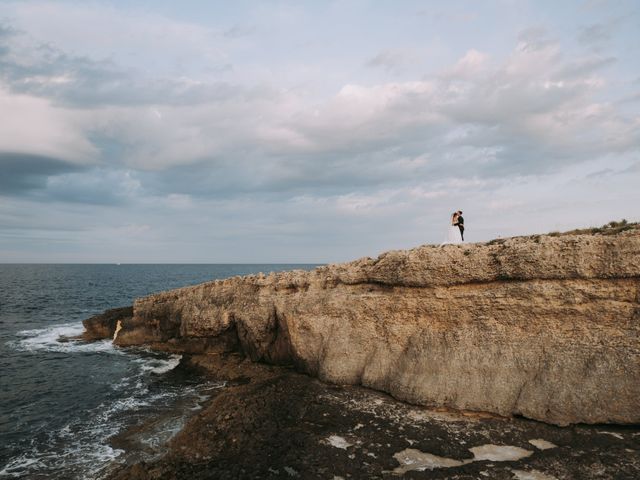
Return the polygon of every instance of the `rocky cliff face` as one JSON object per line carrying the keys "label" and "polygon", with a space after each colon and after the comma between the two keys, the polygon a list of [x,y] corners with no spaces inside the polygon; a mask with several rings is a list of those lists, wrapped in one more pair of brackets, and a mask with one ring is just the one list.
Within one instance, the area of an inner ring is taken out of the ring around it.
{"label": "rocky cliff face", "polygon": [[189,353],[213,353],[240,350],[254,360],[278,364],[292,363],[300,370],[332,383],[365,385],[412,403],[524,416],[560,425],[575,423],[640,423],[640,230],[634,229],[614,236],[596,235],[538,236],[472,245],[424,246],[407,251],[394,251],[349,263],[324,266],[310,272],[300,271],[232,278],[161,293],[136,300],[131,317],[125,315],[116,342],[121,345],[149,344],[156,348]]}

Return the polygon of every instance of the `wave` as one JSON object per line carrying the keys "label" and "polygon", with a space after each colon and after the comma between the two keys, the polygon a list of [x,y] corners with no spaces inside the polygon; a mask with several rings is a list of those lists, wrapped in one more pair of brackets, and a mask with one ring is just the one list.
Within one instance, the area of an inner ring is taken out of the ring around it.
{"label": "wave", "polygon": [[169,372],[178,366],[181,360],[182,356],[178,354],[172,354],[165,358],[161,357],[156,353],[143,348],[124,350],[114,346],[111,340],[106,339],[92,342],[87,342],[74,338],[82,334],[84,328],[81,322],[58,324],[42,328],[18,331],[16,335],[19,339],[7,343],[18,350],[36,352],[79,353],[99,353],[122,354],[130,355],[135,357],[137,353],[145,353],[149,355],[134,358],[134,362],[139,364],[142,372],[148,372],[159,375]]}
{"label": "wave", "polygon": [[144,358],[138,359],[135,361],[141,364],[141,371],[150,372],[158,375],[166,373],[172,370],[178,366],[183,356],[178,354],[173,354],[168,358],[164,359],[160,358]]}
{"label": "wave", "polygon": [[[138,422],[156,410],[163,411],[168,407],[185,401],[189,404],[188,408],[183,408],[173,424],[149,442],[159,445],[172,436],[182,427],[184,415],[205,399],[200,392],[203,388],[219,387],[208,383],[189,385],[162,384],[160,389],[156,383],[157,377],[166,374],[178,366],[182,356],[155,352],[142,348],[116,348],[109,339],[90,343],[69,338],[82,334],[83,327],[80,322],[51,325],[47,327],[19,331],[8,345],[16,350],[30,353],[53,352],[67,354],[119,354],[118,370],[97,370],[112,375],[113,382],[109,393],[97,406],[78,412],[63,425],[54,428],[27,442],[20,453],[10,458],[6,464],[0,464],[0,478],[22,478],[26,476],[59,475],[68,478],[99,478],[112,462],[120,462],[124,451],[109,446],[109,439],[123,430],[130,424]],[[100,361],[90,365],[101,365]]]}
{"label": "wave", "polygon": [[117,354],[122,352],[114,347],[110,340],[102,340],[90,343],[79,340],[73,338],[83,333],[84,328],[81,322],[54,325],[43,328],[19,331],[16,335],[20,338],[15,341],[9,342],[11,346],[19,350],[35,352],[41,351],[67,353],[112,353]]}
{"label": "wave", "polygon": [[[174,387],[151,394],[147,388],[141,388],[141,383],[137,381],[122,392],[122,396],[103,403],[73,418],[61,428],[50,432],[46,441],[33,440],[29,448],[19,455],[11,459],[4,467],[0,467],[0,478],[18,478],[47,476],[73,479],[88,478],[102,478],[109,470],[114,463],[121,463],[126,460],[124,450],[114,448],[109,445],[109,439],[121,432],[130,425],[142,422],[155,410],[166,412],[172,405],[183,404],[175,412],[163,420],[153,422],[154,428],[147,435],[137,440],[150,449],[137,453],[150,460],[162,452],[162,446],[181,430],[189,415],[202,408],[202,404],[209,398],[212,391],[224,387],[224,383],[212,382],[196,385]],[[142,375],[148,377],[149,372],[145,371]],[[64,444],[63,452],[57,449]]]}

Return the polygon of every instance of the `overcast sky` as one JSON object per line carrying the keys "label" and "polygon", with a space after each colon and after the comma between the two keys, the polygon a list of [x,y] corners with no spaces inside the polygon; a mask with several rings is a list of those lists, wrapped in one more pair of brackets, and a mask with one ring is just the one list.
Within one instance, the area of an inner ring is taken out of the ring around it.
{"label": "overcast sky", "polygon": [[640,4],[636,1],[378,1],[67,1],[0,1],[0,262],[330,262],[375,255],[387,250],[443,241],[450,212],[464,209],[468,241],[602,224],[615,219],[640,220]]}

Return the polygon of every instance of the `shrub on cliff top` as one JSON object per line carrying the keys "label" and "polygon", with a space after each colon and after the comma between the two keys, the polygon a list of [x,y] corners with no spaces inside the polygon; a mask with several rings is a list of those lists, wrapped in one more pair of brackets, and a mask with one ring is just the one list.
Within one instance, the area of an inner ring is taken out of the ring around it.
{"label": "shrub on cliff top", "polygon": [[572,235],[591,234],[614,235],[619,233],[637,228],[640,224],[636,223],[630,223],[625,219],[618,221],[612,221],[600,227],[595,227],[583,229],[576,229],[563,233],[563,235]]}
{"label": "shrub on cliff top", "polygon": [[[625,219],[618,221],[612,221],[600,227],[593,227],[581,229],[576,229],[564,232],[555,231],[547,233],[546,236],[552,237],[556,237],[568,235],[615,235],[625,231],[636,229],[640,229],[640,223],[636,222],[629,222]],[[545,235],[531,235],[529,236],[513,237],[516,238],[528,238],[532,240],[536,243],[540,243],[541,237]],[[487,242],[487,245],[503,245],[506,239],[499,238]]]}

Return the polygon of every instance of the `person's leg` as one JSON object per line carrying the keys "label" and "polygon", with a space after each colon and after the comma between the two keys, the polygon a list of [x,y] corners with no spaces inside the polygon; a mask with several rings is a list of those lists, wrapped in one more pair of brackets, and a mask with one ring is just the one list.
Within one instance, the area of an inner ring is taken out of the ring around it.
{"label": "person's leg", "polygon": [[461,232],[461,238],[463,242],[464,240],[464,228],[463,226],[459,226],[460,234]]}

